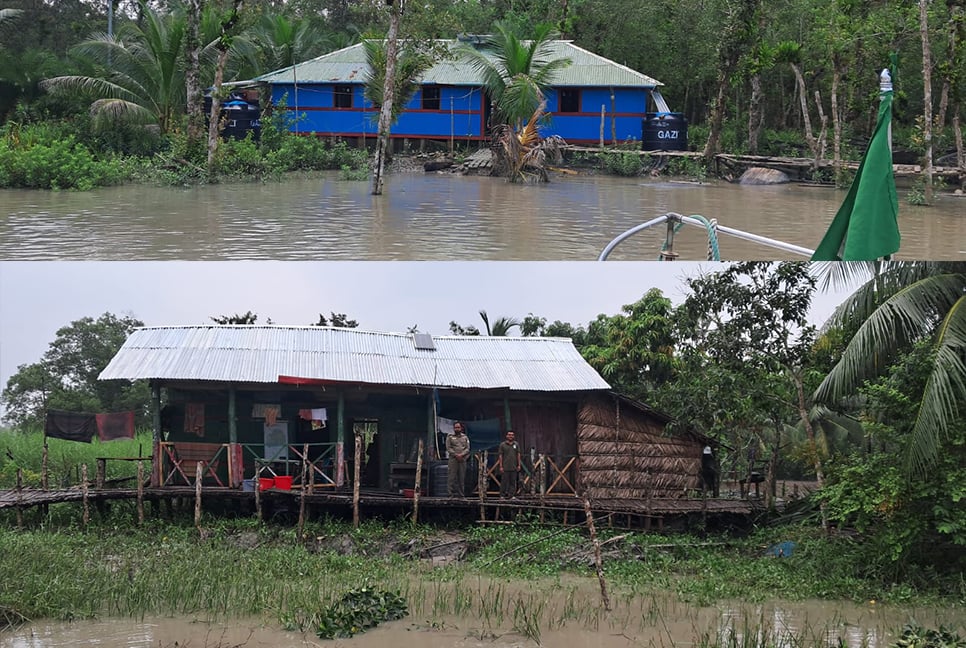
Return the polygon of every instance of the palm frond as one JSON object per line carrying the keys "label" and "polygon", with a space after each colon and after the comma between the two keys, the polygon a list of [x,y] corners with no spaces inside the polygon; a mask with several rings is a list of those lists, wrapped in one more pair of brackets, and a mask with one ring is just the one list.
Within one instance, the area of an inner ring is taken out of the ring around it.
{"label": "palm frond", "polygon": [[851,394],[862,381],[880,373],[898,351],[912,341],[930,334],[953,303],[957,301],[966,289],[966,274],[943,274],[922,279],[900,290],[876,308],[865,320],[847,346],[840,360],[821,384],[814,395],[815,400],[828,403]]}
{"label": "palm frond", "polygon": [[91,106],[91,112],[97,121],[102,124],[117,120],[133,121],[144,124],[150,124],[158,122],[154,112],[137,103],[115,98],[97,100]]}
{"label": "palm frond", "polygon": [[951,307],[941,325],[935,341],[935,359],[923,393],[916,419],[911,432],[906,457],[906,473],[913,475],[922,475],[929,466],[935,463],[941,443],[948,427],[960,413],[962,404],[966,402],[966,324],[966,297],[961,296]]}

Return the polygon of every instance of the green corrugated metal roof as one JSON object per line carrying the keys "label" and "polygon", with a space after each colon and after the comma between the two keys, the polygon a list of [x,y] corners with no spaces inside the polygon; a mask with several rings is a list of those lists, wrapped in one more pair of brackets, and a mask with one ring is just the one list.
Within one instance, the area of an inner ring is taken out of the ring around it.
{"label": "green corrugated metal roof", "polygon": [[[568,41],[558,40],[551,42],[549,58],[570,58],[573,64],[558,72],[553,82],[553,86],[644,87],[655,87],[663,84],[648,76],[579,47]],[[299,83],[364,83],[367,67],[365,51],[362,44],[356,44],[290,67],[263,75],[255,80],[270,83],[290,83],[295,79]],[[452,58],[439,62],[423,75],[422,82],[446,85],[481,86],[481,76],[467,64],[461,61],[455,53],[461,43],[455,41],[443,41],[454,54]]]}

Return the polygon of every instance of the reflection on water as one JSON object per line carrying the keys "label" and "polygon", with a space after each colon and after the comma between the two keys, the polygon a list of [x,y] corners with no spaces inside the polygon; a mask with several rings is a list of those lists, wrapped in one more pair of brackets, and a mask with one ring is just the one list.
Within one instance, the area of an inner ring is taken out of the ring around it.
{"label": "reflection on water", "polygon": [[[891,643],[904,624],[913,619],[926,627],[964,628],[964,612],[907,609],[875,604],[860,605],[811,601],[758,604],[731,604],[700,608],[663,601],[657,606],[649,597],[617,597],[613,613],[593,615],[594,621],[555,623],[541,630],[539,638],[542,645],[596,648],[624,648],[632,646],[724,645],[800,648],[839,646],[854,648],[883,648]],[[208,623],[187,617],[149,618],[141,621],[118,619],[71,622],[39,623],[0,633],[0,645],[9,648],[47,648],[62,647],[137,648],[186,646],[208,648],[303,648],[309,646],[355,646],[361,648],[391,648],[516,647],[537,645],[506,620],[504,627],[482,627],[481,619],[436,615],[428,611],[382,626],[348,640],[322,641],[310,634],[283,631],[269,621],[248,620]]]}
{"label": "reflection on water", "polygon": [[[809,248],[817,245],[845,193],[828,188],[794,185],[744,187],[725,183],[699,184],[596,176],[562,176],[543,186],[509,185],[501,179],[432,174],[401,174],[389,178],[384,196],[370,196],[368,183],[343,181],[333,175],[265,184],[220,185],[185,189],[139,186],[114,187],[85,192],[0,191],[0,259],[175,259],[594,260],[609,241],[630,227],[670,211],[719,219],[720,224]],[[943,196],[932,208],[899,205],[903,245],[897,258],[966,259],[966,198]],[[611,259],[656,260],[664,239],[664,226],[634,237],[617,248]],[[756,244],[721,236],[721,256],[727,259],[802,258]],[[688,226],[675,235],[675,250],[685,259],[700,260],[707,257],[707,233]]]}

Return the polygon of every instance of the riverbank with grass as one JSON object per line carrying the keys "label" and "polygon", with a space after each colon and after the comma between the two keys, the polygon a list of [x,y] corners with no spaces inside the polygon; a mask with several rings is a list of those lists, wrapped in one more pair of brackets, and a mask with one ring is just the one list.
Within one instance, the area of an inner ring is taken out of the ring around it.
{"label": "riverbank with grass", "polygon": [[[826,538],[810,526],[761,530],[745,538],[673,536],[602,531],[604,571],[614,604],[611,612],[602,608],[589,539],[580,530],[478,526],[444,529],[398,521],[370,521],[355,529],[340,520],[310,522],[303,538],[292,528],[244,519],[204,519],[199,531],[188,519],[150,520],[140,527],[133,511],[121,505],[83,530],[74,521],[77,506],[53,506],[48,519],[35,528],[16,530],[8,514],[0,531],[0,620],[11,626],[28,621],[188,615],[211,621],[255,617],[292,631],[313,632],[320,613],[347,592],[368,584],[401,596],[413,616],[431,623],[453,623],[452,618],[475,619],[487,633],[515,627],[530,638],[572,623],[583,627],[641,625],[642,620],[682,606],[695,609],[729,604],[762,605],[775,600],[791,602],[823,601],[845,605],[909,606],[935,612],[919,623],[962,624],[966,618],[966,583],[925,577],[920,583],[891,583],[884,574],[864,572],[856,554],[862,546],[847,538]],[[794,539],[795,552],[784,559],[766,556],[769,545]]]}

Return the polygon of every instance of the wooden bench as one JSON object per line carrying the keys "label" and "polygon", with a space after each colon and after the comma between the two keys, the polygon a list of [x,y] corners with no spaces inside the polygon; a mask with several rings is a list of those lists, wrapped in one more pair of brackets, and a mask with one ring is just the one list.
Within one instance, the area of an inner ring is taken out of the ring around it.
{"label": "wooden bench", "polygon": [[161,442],[162,462],[166,460],[171,463],[162,469],[162,486],[169,485],[175,476],[180,476],[188,486],[194,484],[196,476],[198,462],[202,462],[202,479],[210,477],[220,486],[225,487],[217,472],[222,457],[228,458],[227,452],[221,453],[227,446],[223,444],[196,442],[178,442]]}

